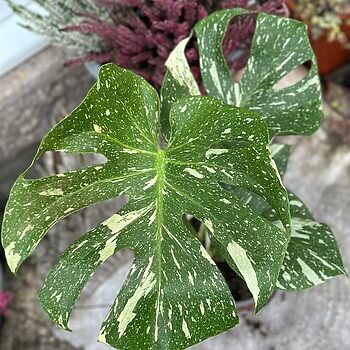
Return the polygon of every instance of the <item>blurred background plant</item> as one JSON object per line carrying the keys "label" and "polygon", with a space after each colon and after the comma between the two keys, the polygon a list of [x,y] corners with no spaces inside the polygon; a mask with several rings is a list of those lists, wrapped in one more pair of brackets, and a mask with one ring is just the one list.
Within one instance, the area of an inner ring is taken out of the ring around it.
{"label": "blurred background plant", "polygon": [[[53,44],[64,46],[70,52],[71,58],[66,64],[73,65],[91,61],[99,63],[113,62],[120,66],[130,69],[142,76],[156,87],[160,87],[165,71],[164,64],[169,54],[176,44],[187,36],[196,22],[216,10],[239,7],[284,16],[288,15],[288,10],[283,0],[252,1],[246,0],[198,0],[194,1],[176,0],[154,0],[150,1],[134,0],[79,0],[75,1],[63,0],[35,0],[43,9],[44,13],[33,12],[20,5],[14,0],[8,0],[9,4],[23,20],[23,25],[31,30],[48,37]],[[223,48],[230,65],[236,69],[242,68],[245,64],[249,55],[249,49],[255,26],[254,15],[242,17],[234,22],[229,29],[223,44]],[[199,80],[199,66],[197,50],[193,41],[188,46],[186,54],[195,77]]]}
{"label": "blurred background plant", "polygon": [[7,308],[12,299],[12,293],[8,292],[0,292],[0,316],[5,316],[8,314],[8,310]]}
{"label": "blurred background plant", "polygon": [[307,23],[309,23],[311,27],[311,34],[314,39],[318,39],[324,35],[327,35],[329,42],[338,41],[350,49],[350,45],[346,33],[344,30],[343,25],[350,26],[350,16],[345,16],[350,14],[350,4],[348,0],[315,0],[311,1],[307,0],[295,0],[294,11],[296,17]]}
{"label": "blurred background plant", "polygon": [[329,75],[350,61],[350,4],[349,0],[285,0],[291,12],[292,17],[307,24],[311,43],[317,59],[319,72],[322,77]]}

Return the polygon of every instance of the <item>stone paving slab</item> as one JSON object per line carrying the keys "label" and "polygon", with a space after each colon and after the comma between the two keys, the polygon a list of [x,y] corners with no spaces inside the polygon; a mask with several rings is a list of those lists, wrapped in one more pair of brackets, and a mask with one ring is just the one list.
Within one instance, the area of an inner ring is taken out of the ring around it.
{"label": "stone paving slab", "polygon": [[[6,287],[15,293],[9,316],[0,334],[0,350],[107,350],[107,346],[96,343],[96,335],[101,322],[119,289],[130,266],[131,256],[127,251],[112,257],[103,265],[85,288],[74,312],[71,323],[74,333],[66,333],[53,326],[44,314],[36,300],[36,294],[47,272],[67,246],[84,232],[116,211],[122,204],[117,201],[110,201],[101,205],[94,206],[72,216],[54,227],[32,256],[22,267],[17,277],[7,274]],[[339,277],[309,291],[297,293],[277,293],[271,301],[256,317],[242,316],[241,324],[236,328],[193,347],[194,350],[331,350],[348,349],[350,342],[348,330],[350,326],[350,284],[348,279]],[[33,149],[51,125],[79,103],[93,81],[82,67],[70,71],[62,68],[64,57],[59,49],[49,49],[7,76],[0,80],[0,85],[3,91],[0,97],[0,149],[1,173],[5,174],[4,169],[14,158],[22,167],[32,155]],[[330,225],[334,230],[343,253],[346,266],[350,265],[350,148],[332,137],[324,128],[310,138],[289,138],[294,145],[286,179],[287,186],[303,199],[317,219]],[[42,174],[49,174],[58,169],[62,171],[71,166],[72,160],[64,155],[59,162],[47,154],[38,170]],[[75,160],[75,165],[83,166],[93,159],[79,158]],[[18,167],[6,174],[6,178],[18,173]]]}
{"label": "stone paving slab", "polygon": [[54,124],[74,108],[85,95],[92,84],[93,80],[83,67],[69,68],[62,67],[65,60],[63,52],[56,48],[50,48],[37,55],[6,75],[0,78],[0,86],[1,90],[0,99],[0,194],[4,196],[8,191],[13,178],[21,172],[30,162],[38,145],[42,138],[50,128]]}

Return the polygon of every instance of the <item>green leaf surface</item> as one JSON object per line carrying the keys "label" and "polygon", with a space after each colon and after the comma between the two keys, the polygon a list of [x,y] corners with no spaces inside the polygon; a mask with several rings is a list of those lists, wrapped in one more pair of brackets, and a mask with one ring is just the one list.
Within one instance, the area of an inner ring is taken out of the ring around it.
{"label": "green leaf surface", "polygon": [[282,144],[274,143],[270,145],[270,148],[272,156],[272,157],[275,163],[281,178],[283,178],[285,173],[287,169],[289,157],[291,146],[287,144]]}
{"label": "green leaf surface", "polygon": [[160,94],[161,106],[161,118],[162,132],[165,138],[168,139],[170,130],[169,117],[171,106],[173,104],[182,97],[187,96],[195,96],[200,95],[200,92],[197,83],[194,78],[191,71],[185,55],[185,49],[191,37],[188,37],[179,42],[175,49],[170,54],[166,62],[167,69],[162,86]]}
{"label": "green leaf surface", "polygon": [[[338,246],[334,235],[330,227],[315,220],[303,202],[294,194],[288,192],[291,218],[291,238],[277,284],[278,289],[294,291],[303,290],[312,287],[338,275],[346,274],[346,272]],[[287,167],[290,147],[286,145],[273,144],[271,147],[273,156],[282,179]],[[267,205],[261,214],[272,222],[277,222],[278,218],[273,209]]]}
{"label": "green leaf surface", "polygon": [[[289,196],[291,220],[291,238],[277,284],[278,289],[294,291],[300,291],[317,285],[333,277],[346,273],[339,249],[334,235],[329,226],[320,223],[315,220],[303,202],[294,194],[289,191]],[[282,179],[286,170],[289,156],[290,146],[274,144],[271,146],[274,159]],[[272,222],[278,222],[278,218],[274,210],[265,202],[265,208],[261,214]]]}
{"label": "green leaf surface", "polygon": [[[288,245],[287,251],[277,285],[278,289],[294,291],[300,291],[317,285],[333,277],[346,273],[339,249],[334,236],[329,226],[316,222],[303,202],[297,197],[293,193],[289,192],[290,209],[291,219],[291,240]],[[267,218],[272,222],[279,223],[276,213],[266,201],[256,194],[243,189],[239,190],[231,188],[231,191],[256,212]],[[281,144],[272,144],[270,147],[272,156],[282,178],[286,170],[289,156],[290,146]],[[216,245],[217,248],[226,259],[230,259],[225,252]]]}
{"label": "green leaf surface", "polygon": [[[322,117],[322,110],[320,88],[320,83],[317,70],[316,60],[308,39],[307,28],[303,23],[290,19],[259,13],[257,17],[256,31],[253,40],[249,59],[242,79],[239,83],[233,81],[222,52],[221,44],[228,25],[232,18],[246,12],[240,9],[217,11],[198,23],[195,28],[200,54],[201,73],[204,83],[209,95],[233,105],[246,107],[260,114],[266,120],[272,136],[278,133],[289,134],[310,134],[318,128]],[[300,65],[310,61],[312,64],[311,69],[305,77],[294,85],[281,89],[276,88],[275,84]]]}
{"label": "green leaf surface", "polygon": [[334,235],[331,230],[327,225],[316,222],[302,201],[293,194],[289,193],[291,215],[292,219],[291,225],[292,229],[291,238],[276,288],[284,290],[301,290],[309,288],[319,284],[333,277],[346,273],[342,259]]}
{"label": "green leaf surface", "polygon": [[[225,184],[221,184],[223,188],[232,193],[242,201],[246,205],[250,207],[254,212],[259,214],[273,222],[279,219],[276,219],[276,213],[271,207],[269,203],[263,198],[257,194],[253,192],[243,188],[239,188],[235,186]],[[286,169],[289,155],[290,147],[289,145],[281,144],[272,144],[269,146],[271,153],[271,157],[272,159],[271,164],[273,167],[277,167],[279,173],[282,177]],[[227,252],[224,247],[219,244],[215,238],[216,237],[211,237],[211,243],[220,254],[232,267],[238,275],[242,276],[233,260]],[[270,220],[272,216],[274,220]]]}
{"label": "green leaf surface", "polygon": [[[268,132],[265,122],[251,111],[225,104],[213,98],[200,96],[183,98],[170,108],[170,137],[166,148],[159,148],[160,110],[157,92],[145,81],[127,70],[108,64],[101,67],[99,79],[81,105],[50,131],[43,140],[34,161],[48,150],[63,150],[70,153],[100,153],[108,159],[107,163],[40,179],[26,179],[26,172],[19,177],[11,192],[3,223],[2,241],[10,268],[15,272],[23,261],[30,255],[51,227],[61,219],[89,205],[121,195],[127,195],[130,202],[120,211],[85,234],[66,251],[48,276],[40,293],[40,302],[51,319],[62,328],[68,329],[69,316],[82,289],[95,270],[110,256],[122,248],[130,248],[135,254],[133,265],[123,287],[102,326],[99,340],[120,349],[182,349],[236,325],[238,321],[230,291],[216,266],[195,236],[185,228],[182,218],[188,212],[204,222],[246,281],[254,297],[257,310],[267,301],[276,283],[290,237],[289,228],[290,219],[287,194],[271,161]],[[246,188],[264,198],[274,209],[286,229],[280,229],[256,213],[233,194],[223,189],[220,183]]]}
{"label": "green leaf surface", "polygon": [[[254,192],[250,191],[245,188],[238,188],[240,187],[224,184],[222,184],[223,188],[231,192],[241,200],[244,204],[249,206],[254,212],[261,214],[268,217],[272,209],[269,203],[265,199]],[[269,146],[271,153],[271,166],[275,168],[277,173],[281,180],[286,170],[289,156],[290,146],[282,144],[272,144]]]}

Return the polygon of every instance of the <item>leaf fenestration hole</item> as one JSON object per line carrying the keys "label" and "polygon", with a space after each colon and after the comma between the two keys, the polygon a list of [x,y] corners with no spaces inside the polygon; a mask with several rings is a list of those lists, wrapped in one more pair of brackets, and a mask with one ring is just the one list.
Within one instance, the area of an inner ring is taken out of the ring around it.
{"label": "leaf fenestration hole", "polygon": [[70,171],[78,170],[93,166],[103,165],[107,162],[107,158],[103,155],[97,153],[73,154],[60,151],[46,151],[36,162],[34,166],[27,172],[25,178],[28,179],[39,179],[43,177],[52,176],[58,174],[66,173]]}
{"label": "leaf fenestration hole", "polygon": [[228,26],[222,42],[222,49],[226,63],[231,73],[233,81],[239,84],[242,78],[245,66],[246,66],[250,53],[252,39],[255,31],[256,17],[256,13],[246,13],[233,17]]}
{"label": "leaf fenestration hole", "polygon": [[273,85],[272,89],[275,91],[283,90],[284,89],[295,85],[305,78],[308,74],[312,65],[313,64],[311,60],[309,60],[300,65],[293,70],[289,72],[281,79],[276,83]]}

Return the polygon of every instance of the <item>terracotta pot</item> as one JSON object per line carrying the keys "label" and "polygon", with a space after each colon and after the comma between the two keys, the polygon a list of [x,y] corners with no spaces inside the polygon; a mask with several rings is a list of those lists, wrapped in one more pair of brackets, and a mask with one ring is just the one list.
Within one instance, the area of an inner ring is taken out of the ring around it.
{"label": "terracotta pot", "polygon": [[[312,39],[311,32],[311,27],[309,24],[309,31],[310,41],[313,49],[317,58],[318,65],[318,69],[321,76],[327,75],[343,65],[344,64],[350,61],[350,49],[344,48],[342,44],[337,41],[329,42],[326,35],[316,40]],[[346,21],[350,19],[350,12],[345,14],[340,14],[339,16],[342,21],[343,25],[340,27],[345,34],[350,41],[350,26],[346,25]],[[293,14],[296,5],[294,0],[286,0],[287,5]]]}

